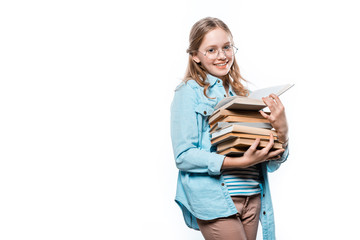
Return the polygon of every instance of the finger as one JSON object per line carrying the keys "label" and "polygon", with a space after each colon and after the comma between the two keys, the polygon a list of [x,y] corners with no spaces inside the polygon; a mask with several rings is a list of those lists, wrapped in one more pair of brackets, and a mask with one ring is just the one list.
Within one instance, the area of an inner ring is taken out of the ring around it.
{"label": "finger", "polygon": [[248,150],[255,151],[256,151],[258,146],[260,142],[260,138],[256,138],[252,145],[250,146]]}
{"label": "finger", "polygon": [[262,116],[266,119],[267,119],[271,116],[267,114],[263,111],[261,110],[259,111]]}
{"label": "finger", "polygon": [[277,149],[279,150],[271,151],[268,153],[268,159],[273,158],[278,155],[280,155],[286,150],[284,149]]}
{"label": "finger", "polygon": [[277,155],[273,157],[267,159],[268,161],[273,160],[277,160],[281,158],[281,156],[279,155]]}
{"label": "finger", "polygon": [[266,107],[270,107],[269,108],[272,113],[274,111],[275,103],[273,100],[268,97],[264,97],[266,98],[262,98],[263,102],[268,106]]}
{"label": "finger", "polygon": [[275,94],[270,94],[270,95],[275,101],[279,106],[283,107],[283,105],[279,97]]}
{"label": "finger", "polygon": [[274,138],[272,132],[270,135],[270,139],[268,143],[264,149],[263,150],[267,152],[269,152],[270,151],[274,144]]}

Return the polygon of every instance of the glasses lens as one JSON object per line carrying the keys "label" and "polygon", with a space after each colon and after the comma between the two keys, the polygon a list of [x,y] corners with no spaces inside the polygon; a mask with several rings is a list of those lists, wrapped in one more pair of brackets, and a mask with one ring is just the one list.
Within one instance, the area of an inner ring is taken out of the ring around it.
{"label": "glasses lens", "polygon": [[207,57],[210,59],[216,59],[218,55],[218,50],[214,50],[210,51],[208,50],[205,55]]}
{"label": "glasses lens", "polygon": [[231,54],[235,55],[236,54],[238,49],[234,46],[232,46],[232,49],[233,53]]}
{"label": "glasses lens", "polygon": [[234,55],[235,55],[235,54],[237,50],[234,46],[231,46],[225,49],[224,50],[224,54],[225,52],[226,56],[230,57]]}
{"label": "glasses lens", "polygon": [[220,53],[224,53],[226,55],[224,56],[230,57],[236,54],[237,50],[237,48],[233,46],[229,46],[228,48],[225,48],[219,51],[220,50],[216,50],[212,49],[211,51],[208,50],[204,55],[210,59],[214,59],[218,58],[218,57]]}

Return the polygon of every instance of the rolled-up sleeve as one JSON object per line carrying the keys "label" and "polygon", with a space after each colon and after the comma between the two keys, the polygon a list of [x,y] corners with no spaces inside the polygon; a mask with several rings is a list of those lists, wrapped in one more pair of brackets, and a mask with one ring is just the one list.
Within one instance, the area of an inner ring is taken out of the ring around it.
{"label": "rolled-up sleeve", "polygon": [[210,175],[219,175],[221,172],[221,167],[225,156],[210,152],[210,150],[202,148],[201,143],[202,126],[199,126],[197,113],[195,109],[199,105],[195,90],[185,83],[184,85],[177,89],[171,106],[171,134],[173,150],[177,168],[182,171],[197,173],[207,173]]}
{"label": "rolled-up sleeve", "polygon": [[286,146],[285,150],[279,159],[275,160],[268,161],[267,164],[267,168],[268,172],[273,172],[277,170],[280,166],[283,163],[287,160],[289,153],[289,146]]}

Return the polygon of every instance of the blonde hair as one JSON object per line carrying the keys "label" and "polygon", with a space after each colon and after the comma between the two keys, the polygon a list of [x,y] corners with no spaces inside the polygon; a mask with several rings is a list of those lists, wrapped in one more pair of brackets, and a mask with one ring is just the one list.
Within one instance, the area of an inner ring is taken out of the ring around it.
{"label": "blonde hair", "polygon": [[[184,79],[185,82],[191,79],[195,80],[201,87],[204,87],[204,95],[209,98],[206,93],[208,88],[210,84],[206,81],[207,75],[206,77],[207,72],[203,67],[202,69],[201,63],[196,63],[192,58],[197,52],[206,34],[211,31],[217,28],[220,28],[227,32],[230,36],[233,42],[233,37],[229,28],[224,22],[219,19],[215,18],[208,17],[200,20],[194,24],[191,30],[189,38],[189,47],[186,52],[190,54],[189,55],[188,64]],[[236,94],[241,96],[245,96],[248,94],[248,90],[245,88],[241,82],[241,80],[246,81],[240,74],[240,70],[234,55],[234,60],[229,72],[223,78],[224,83],[226,88],[230,85]]]}

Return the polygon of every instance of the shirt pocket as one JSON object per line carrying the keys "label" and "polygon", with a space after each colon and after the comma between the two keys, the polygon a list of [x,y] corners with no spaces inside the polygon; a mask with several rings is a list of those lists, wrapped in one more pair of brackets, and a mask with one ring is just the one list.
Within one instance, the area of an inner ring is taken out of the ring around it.
{"label": "shirt pocket", "polygon": [[214,111],[213,107],[207,104],[201,103],[195,108],[195,112],[197,113],[197,117],[199,130],[200,130],[203,132],[208,130],[209,129],[208,118],[213,112]]}
{"label": "shirt pocket", "polygon": [[210,132],[210,127],[208,123],[208,117],[212,114],[214,110],[212,106],[207,104],[201,103],[195,108],[196,116],[197,114],[197,119],[199,142],[199,147],[200,149],[204,149],[208,151],[210,151],[211,146],[210,141],[210,135],[209,130]]}

